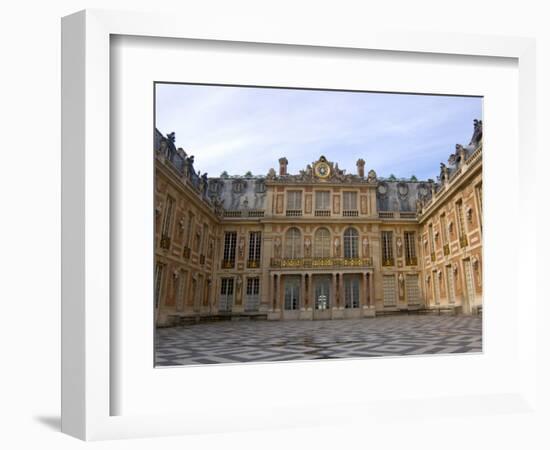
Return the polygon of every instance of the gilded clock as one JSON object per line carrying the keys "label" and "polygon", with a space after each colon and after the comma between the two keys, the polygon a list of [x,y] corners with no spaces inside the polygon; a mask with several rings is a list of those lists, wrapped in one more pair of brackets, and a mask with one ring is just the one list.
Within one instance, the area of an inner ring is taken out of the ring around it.
{"label": "gilded clock", "polygon": [[320,162],[315,165],[315,175],[320,178],[328,178],[330,175],[330,165],[325,162]]}

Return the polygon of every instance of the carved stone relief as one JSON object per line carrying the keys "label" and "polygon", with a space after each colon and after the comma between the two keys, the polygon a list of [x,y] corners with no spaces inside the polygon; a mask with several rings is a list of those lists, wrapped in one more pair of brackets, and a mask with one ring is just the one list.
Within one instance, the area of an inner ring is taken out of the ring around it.
{"label": "carved stone relief", "polygon": [[333,207],[335,215],[340,213],[340,195],[334,195],[333,200]]}

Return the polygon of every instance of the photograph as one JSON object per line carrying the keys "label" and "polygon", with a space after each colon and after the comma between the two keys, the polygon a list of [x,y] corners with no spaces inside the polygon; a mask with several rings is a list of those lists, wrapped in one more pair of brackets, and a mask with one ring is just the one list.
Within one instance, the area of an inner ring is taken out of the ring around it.
{"label": "photograph", "polygon": [[315,89],[294,87],[218,85],[158,82],[154,83],[154,205],[154,290],[151,294],[155,328],[154,367],[320,360],[326,359],[482,353],[483,281],[483,213],[482,198],[483,96]]}

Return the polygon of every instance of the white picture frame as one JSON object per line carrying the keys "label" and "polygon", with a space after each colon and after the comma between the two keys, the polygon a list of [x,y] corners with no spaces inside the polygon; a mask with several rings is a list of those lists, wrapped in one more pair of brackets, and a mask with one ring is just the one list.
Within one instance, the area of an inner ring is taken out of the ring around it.
{"label": "white picture frame", "polygon": [[[216,412],[204,414],[146,412],[113,415],[113,395],[121,386],[114,382],[111,369],[119,353],[113,352],[112,337],[117,333],[110,297],[113,291],[111,275],[111,188],[117,175],[111,172],[110,108],[113,94],[110,89],[111,36],[116,35],[299,46],[303,48],[329,48],[336,52],[352,49],[363,49],[419,55],[461,55],[471,57],[496,57],[516,60],[519,85],[518,112],[519,150],[515,150],[520,159],[517,184],[512,187],[515,206],[523,218],[521,229],[535,228],[535,217],[530,200],[519,201],[529,189],[528,175],[535,168],[535,44],[532,39],[431,33],[426,34],[355,30],[317,33],[279,29],[259,24],[233,29],[230,24],[217,23],[215,29],[191,23],[170,15],[87,10],[65,17],[62,23],[62,178],[62,430],[66,433],[87,440],[157,436],[206,432],[245,430],[314,425],[320,417],[357,422],[358,418],[382,416],[384,420],[397,420],[407,415],[433,420],[434,416],[424,405],[429,404],[438,410],[438,417],[496,415],[505,410],[517,414],[538,414],[536,375],[536,294],[534,285],[529,286],[527,268],[517,264],[517,284],[524,282],[522,308],[517,315],[517,376],[502,391],[458,396],[450,390],[450,396],[400,396],[371,402],[360,396],[355,400],[322,400],[297,407],[283,401],[272,408],[275,412],[271,417],[266,410],[258,410],[250,421],[243,421],[246,413],[233,411],[233,405],[221,404]],[[518,260],[535,261],[536,245],[534,235],[525,232],[521,246],[515,244],[510,253]],[[277,365],[258,365],[256,370],[266,372],[279,370]],[[335,371],[352,370],[345,362],[330,365]],[[308,365],[308,373],[314,374],[317,366]],[[400,402],[399,412],[394,407],[396,400]],[[486,314],[491,315],[491,305],[487,305]]]}

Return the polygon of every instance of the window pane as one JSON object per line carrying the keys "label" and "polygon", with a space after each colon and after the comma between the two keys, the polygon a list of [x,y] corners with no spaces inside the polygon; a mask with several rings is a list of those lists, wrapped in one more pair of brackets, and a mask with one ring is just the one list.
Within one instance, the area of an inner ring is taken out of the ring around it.
{"label": "window pane", "polygon": [[321,258],[326,258],[330,257],[330,232],[325,228],[321,228],[316,231],[315,235],[314,244],[314,257]]}

